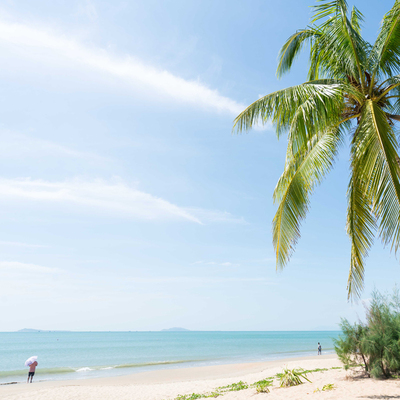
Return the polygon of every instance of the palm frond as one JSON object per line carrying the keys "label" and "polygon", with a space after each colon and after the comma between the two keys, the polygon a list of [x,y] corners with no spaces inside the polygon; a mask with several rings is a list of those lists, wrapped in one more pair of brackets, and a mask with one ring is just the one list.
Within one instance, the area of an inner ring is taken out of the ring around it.
{"label": "palm frond", "polygon": [[313,23],[319,22],[321,19],[330,18],[334,17],[340,10],[340,6],[347,14],[347,2],[342,0],[342,1],[335,0],[331,1],[321,0],[317,0],[318,5],[312,6],[313,12],[313,17],[311,21]]}
{"label": "palm frond", "polygon": [[400,78],[399,74],[394,76],[390,77],[383,82],[380,86],[381,91],[379,96],[376,101],[378,102],[390,93],[390,94],[396,96],[394,97],[399,97],[400,93]]}
{"label": "palm frond", "polygon": [[347,286],[348,294],[348,298],[357,297],[362,293],[364,278],[364,260],[367,256],[369,250],[373,243],[374,235],[376,228],[376,220],[372,210],[372,201],[364,175],[363,170],[364,164],[357,155],[356,149],[361,145],[357,142],[363,138],[357,130],[355,134],[352,149],[351,175],[348,190],[347,232],[351,241],[351,260]]}
{"label": "palm frond", "polygon": [[369,68],[372,72],[373,80],[381,75],[381,73],[391,76],[400,71],[400,62],[399,58],[400,54],[400,49],[399,45],[400,37],[400,1],[396,0],[391,10],[387,13],[385,15],[382,22],[380,31],[371,51],[369,62]]}
{"label": "palm frond", "polygon": [[358,297],[363,289],[364,271],[364,260],[372,244],[378,219],[380,234],[385,244],[390,242],[397,248],[400,235],[400,186],[399,182],[400,172],[396,159],[397,155],[397,141],[392,128],[389,123],[385,114],[375,102],[368,100],[363,109],[359,126],[355,132],[352,144],[352,172],[348,192],[348,206],[347,231],[351,240],[351,262],[348,280],[348,297]]}
{"label": "palm frond", "polygon": [[338,120],[343,102],[343,85],[338,83],[330,84],[313,83],[312,82],[287,88],[270,94],[259,99],[248,107],[235,119],[233,129],[239,133],[250,129],[261,122],[264,123],[271,118],[277,130],[278,138],[283,132],[288,132],[291,126],[293,119],[297,114],[298,121],[300,120],[298,110],[302,109],[302,121],[307,130],[313,131],[325,128]]}
{"label": "palm frond", "polygon": [[367,183],[368,192],[372,200],[372,210],[379,220],[379,231],[385,245],[391,243],[396,252],[399,246],[400,232],[400,169],[397,160],[399,159],[397,152],[398,144],[395,133],[387,118],[385,113],[373,100],[368,100],[365,104],[362,114],[358,131],[362,139],[356,142],[352,150],[354,155],[357,159],[358,164],[363,166],[363,170],[358,172],[359,176]]}
{"label": "palm frond", "polygon": [[311,27],[309,28],[303,29],[296,32],[290,36],[281,49],[278,58],[279,61],[277,69],[277,75],[279,79],[282,75],[289,71],[294,61],[302,49],[303,45],[308,42],[310,42],[314,39],[318,37],[319,31]]}
{"label": "palm frond", "polygon": [[354,6],[352,9],[351,16],[350,20],[352,28],[360,35],[361,33],[361,24],[363,21],[363,14],[359,11],[357,7]]}
{"label": "palm frond", "polygon": [[[346,0],[317,0],[310,26],[298,31],[287,40],[279,53],[278,77],[290,70],[294,61],[306,43],[310,45],[308,82],[269,94],[254,102],[235,119],[233,130],[241,132],[270,119],[276,128],[277,136],[288,133],[288,142],[284,172],[278,182],[274,192],[274,201],[279,203],[273,222],[273,236],[278,268],[284,267],[288,261],[300,236],[300,226],[307,213],[311,193],[331,168],[344,132],[352,132],[351,149],[351,175],[347,193],[348,199],[347,232],[351,240],[351,261],[348,282],[348,297],[358,297],[363,289],[364,273],[364,263],[377,230],[385,246],[389,244],[396,253],[400,246],[400,158],[397,153],[399,145],[394,128],[400,117],[400,0],[395,0],[393,7],[385,16],[377,39],[373,47],[361,37],[362,13],[355,7],[349,12]],[[350,129],[356,117],[357,129]]]}
{"label": "palm frond", "polygon": [[346,76],[350,76],[357,79],[360,85],[364,84],[364,77],[363,72],[366,63],[369,45],[363,39],[360,34],[360,22],[362,19],[362,14],[355,8],[351,14],[352,22],[347,16],[347,3],[343,0],[337,0],[330,2],[321,1],[321,4],[315,7],[316,12],[312,22],[314,23],[325,17],[330,17],[318,27],[321,32],[314,44],[310,54],[310,63],[309,80],[324,75],[328,77],[342,78]]}
{"label": "palm frond", "polygon": [[288,262],[296,244],[300,236],[300,227],[301,221],[305,218],[309,204],[309,197],[316,185],[318,185],[326,174],[331,168],[339,146],[342,140],[342,134],[339,128],[328,128],[322,133],[316,133],[308,143],[307,149],[302,152],[297,154],[286,167],[284,172],[278,182],[274,192],[274,201],[279,203],[278,209],[273,220],[273,240],[276,253],[277,268],[283,268]]}

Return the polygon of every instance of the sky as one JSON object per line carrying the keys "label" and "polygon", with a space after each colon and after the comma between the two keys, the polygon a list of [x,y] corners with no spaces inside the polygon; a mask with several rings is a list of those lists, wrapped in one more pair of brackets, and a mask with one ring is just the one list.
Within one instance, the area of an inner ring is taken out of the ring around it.
{"label": "sky", "polygon": [[[311,207],[292,261],[282,272],[276,272],[271,229],[276,206],[272,199],[273,189],[283,169],[286,138],[278,140],[270,123],[241,135],[232,134],[232,123],[237,114],[259,97],[306,80],[307,58],[300,57],[292,72],[278,81],[276,77],[277,55],[282,44],[293,32],[309,23],[312,1],[232,0],[145,0],[0,0],[0,248],[0,332],[27,328],[61,330],[157,330],[178,326],[193,330],[336,330],[342,316],[353,321],[362,317],[373,290],[390,291],[399,279],[399,260],[377,240],[366,263],[365,289],[358,303],[347,302],[346,282],[350,260],[350,246],[346,231],[346,191],[349,177],[348,148],[343,148],[333,171],[313,194]],[[373,41],[384,13],[391,8],[393,1],[355,1],[365,16],[363,35]]]}

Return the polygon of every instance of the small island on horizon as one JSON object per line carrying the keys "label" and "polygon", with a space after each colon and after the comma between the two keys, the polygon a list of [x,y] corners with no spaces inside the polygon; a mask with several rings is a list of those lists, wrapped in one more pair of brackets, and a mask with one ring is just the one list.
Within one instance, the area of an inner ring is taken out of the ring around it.
{"label": "small island on horizon", "polygon": [[163,329],[162,328],[161,332],[188,332],[191,330],[180,327],[171,327],[173,328]]}
{"label": "small island on horizon", "polygon": [[40,333],[57,332],[70,332],[68,331],[47,330],[33,329],[29,328],[24,328],[17,331],[15,332],[20,333]]}

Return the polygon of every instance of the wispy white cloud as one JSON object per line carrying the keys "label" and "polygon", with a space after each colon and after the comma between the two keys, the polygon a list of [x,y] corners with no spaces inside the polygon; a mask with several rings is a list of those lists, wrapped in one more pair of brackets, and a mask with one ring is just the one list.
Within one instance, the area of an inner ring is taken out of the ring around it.
{"label": "wispy white cloud", "polygon": [[64,68],[70,64],[75,70],[77,66],[94,71],[104,73],[121,80],[130,86],[134,91],[138,91],[138,85],[143,85],[148,89],[152,89],[158,94],[163,94],[177,101],[219,112],[227,112],[235,116],[244,109],[244,105],[222,95],[216,90],[210,89],[204,84],[196,80],[186,80],[167,71],[150,65],[145,64],[131,56],[119,57],[106,50],[83,44],[64,35],[27,25],[0,21],[0,46],[8,46],[19,50],[23,57],[36,57],[40,53],[40,60],[56,60],[60,61]]}
{"label": "wispy white cloud", "polygon": [[[150,220],[158,220],[169,219],[184,220],[201,224],[218,220],[214,218],[209,219],[203,218],[207,213],[203,213],[202,218],[187,208],[178,206],[166,200],[141,191],[135,187],[128,185],[119,179],[109,182],[102,180],[95,180],[91,181],[78,179],[60,182],[53,182],[41,180],[23,179],[0,179],[0,201],[17,200],[58,204],[73,204],[81,206],[90,211],[96,210],[132,218]],[[224,219],[219,220],[229,221],[223,211]],[[211,215],[215,216],[217,212],[213,211]]]}
{"label": "wispy white cloud", "polygon": [[83,15],[90,19],[91,20],[95,20],[99,17],[98,16],[97,10],[95,4],[90,0],[83,0],[78,6],[78,15]]}
{"label": "wispy white cloud", "polygon": [[196,284],[200,285],[205,284],[231,283],[235,282],[239,283],[244,282],[256,282],[270,284],[275,285],[275,283],[265,278],[261,277],[212,277],[176,276],[174,277],[126,277],[126,281],[138,283],[166,284],[170,283],[187,284]]}
{"label": "wispy white cloud", "polygon": [[0,147],[0,156],[2,159],[27,158],[48,156],[57,157],[66,157],[79,158],[90,161],[105,161],[105,158],[93,153],[75,150],[75,149],[60,145],[56,143],[7,130],[0,130],[0,140],[2,144]]}
{"label": "wispy white cloud", "polygon": [[237,277],[225,276],[208,277],[200,276],[128,276],[124,274],[119,277],[109,275],[108,280],[100,279],[92,274],[88,275],[75,274],[64,270],[50,271],[13,265],[14,274],[10,267],[5,268],[0,265],[0,301],[2,296],[23,298],[24,296],[31,297],[33,292],[35,301],[51,298],[59,304],[69,304],[85,301],[90,302],[97,301],[114,303],[119,302],[126,304],[133,300],[136,304],[139,299],[164,298],[176,294],[175,287],[180,287],[180,291],[198,287],[207,288],[212,285],[221,286],[240,285],[245,284],[274,286],[277,282],[256,276]]}
{"label": "wispy white cloud", "polygon": [[188,207],[187,210],[194,215],[196,215],[199,219],[208,221],[213,222],[219,222],[223,223],[226,222],[230,223],[247,224],[246,220],[242,217],[237,217],[226,211],[212,210],[203,209],[199,208],[192,207]]}
{"label": "wispy white cloud", "polygon": [[240,264],[228,262],[224,262],[208,261],[196,261],[198,262],[194,262],[193,265],[207,265],[205,266],[211,265],[216,266],[231,267],[235,267],[240,265]]}
{"label": "wispy white cloud", "polygon": [[51,274],[63,272],[60,269],[47,267],[34,264],[14,261],[0,261],[0,271],[5,270],[13,272],[25,272],[38,273]]}
{"label": "wispy white cloud", "polygon": [[[255,259],[246,260],[246,263],[255,263],[263,265],[266,264],[275,263],[276,261],[275,257],[265,257],[267,258]],[[273,253],[274,251],[272,248],[269,252]]]}
{"label": "wispy white cloud", "polygon": [[156,197],[129,186],[121,181],[109,183],[105,181],[101,180],[90,181],[76,180],[61,182],[52,182],[40,180],[22,179],[18,180],[4,179],[0,179],[0,193],[2,198],[18,199],[55,203],[71,203],[87,207],[117,212],[123,215],[137,218],[146,219],[176,218],[181,219],[188,220],[192,222],[201,223],[199,219],[182,208],[171,203],[163,199]]}
{"label": "wispy white cloud", "polygon": [[15,247],[32,248],[45,248],[49,246],[43,245],[32,244],[20,242],[6,241],[0,241],[0,246],[11,246]]}

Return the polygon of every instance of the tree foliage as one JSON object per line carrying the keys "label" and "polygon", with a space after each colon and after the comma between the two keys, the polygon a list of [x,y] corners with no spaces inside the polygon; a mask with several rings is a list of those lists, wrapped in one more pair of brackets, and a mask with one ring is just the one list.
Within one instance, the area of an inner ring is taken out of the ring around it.
{"label": "tree foliage", "polygon": [[313,8],[313,15],[309,26],[294,33],[283,46],[280,52],[277,73],[278,77],[288,72],[306,44],[309,49],[309,61],[308,82],[274,92],[259,99],[249,106],[235,119],[234,128],[237,132],[245,131],[262,121],[272,120],[278,137],[286,133],[288,140],[285,168],[274,190],[274,200],[279,205],[273,221],[273,241],[276,253],[277,269],[287,265],[300,237],[300,228],[309,208],[311,194],[332,168],[337,155],[346,138],[350,145],[350,176],[348,188],[347,232],[351,242],[351,254],[348,281],[348,296],[359,296],[363,288],[364,272],[364,263],[376,235],[396,252],[400,245],[400,171],[398,151],[399,145],[395,127],[400,118],[400,6],[400,0],[395,0],[393,7],[384,17],[375,43],[370,44],[361,36],[362,13],[355,7],[349,11],[346,0],[320,1]]}
{"label": "tree foliage", "polygon": [[400,374],[400,300],[397,289],[392,296],[382,295],[377,292],[374,293],[370,304],[366,309],[366,323],[359,322],[352,325],[344,318],[341,324],[342,333],[338,339],[334,341],[335,345],[335,349],[340,359],[344,364],[346,368],[362,365],[366,373],[377,378],[387,378],[395,374]]}

